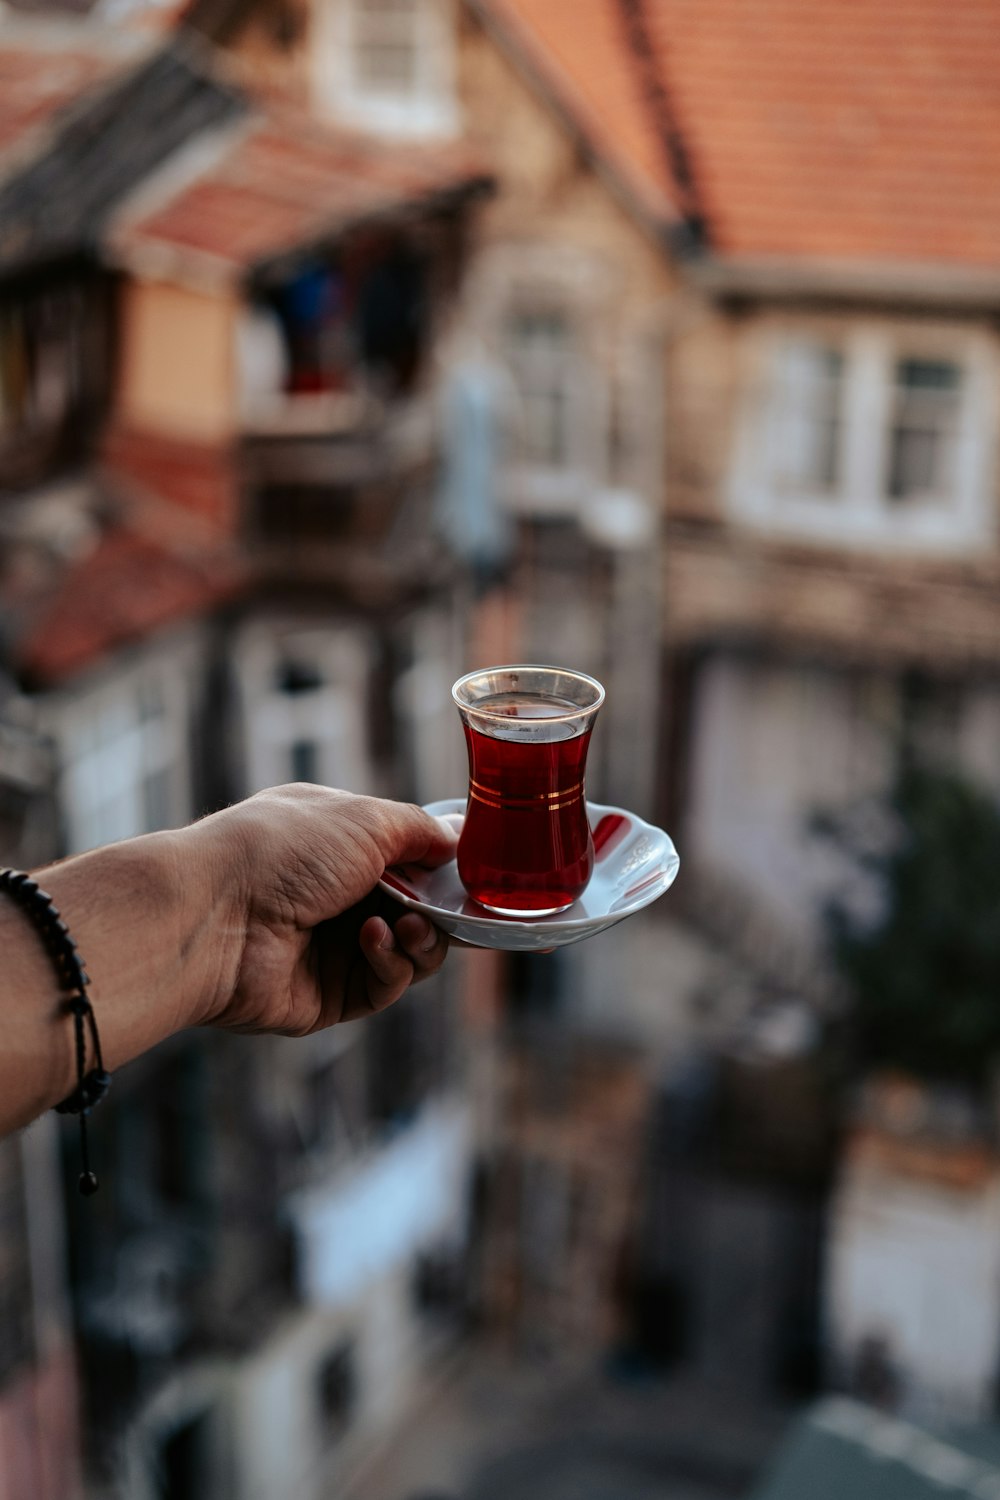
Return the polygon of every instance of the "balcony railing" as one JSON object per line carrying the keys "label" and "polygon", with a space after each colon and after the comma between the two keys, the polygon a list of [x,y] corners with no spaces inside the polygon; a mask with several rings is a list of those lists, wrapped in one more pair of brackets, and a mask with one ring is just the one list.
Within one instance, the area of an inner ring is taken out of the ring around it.
{"label": "balcony railing", "polygon": [[432,401],[425,395],[387,403],[340,393],[318,393],[284,397],[254,411],[244,424],[243,452],[245,477],[251,486],[316,487],[351,490],[416,471],[431,464],[436,454],[436,426]]}

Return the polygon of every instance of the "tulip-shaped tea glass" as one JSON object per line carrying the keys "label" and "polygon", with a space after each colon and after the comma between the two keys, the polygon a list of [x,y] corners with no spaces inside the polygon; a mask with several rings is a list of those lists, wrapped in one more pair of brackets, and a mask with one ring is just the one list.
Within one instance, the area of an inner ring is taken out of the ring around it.
{"label": "tulip-shaped tea glass", "polygon": [[459,876],[470,896],[490,912],[517,918],[551,916],[566,910],[583,892],[593,871],[594,851],[585,802],[585,766],[593,726],[605,693],[600,683],[583,673],[546,666],[517,665],[490,668],[468,674],[457,680],[451,692],[461,715],[468,748],[470,777],[467,810],[457,854]]}

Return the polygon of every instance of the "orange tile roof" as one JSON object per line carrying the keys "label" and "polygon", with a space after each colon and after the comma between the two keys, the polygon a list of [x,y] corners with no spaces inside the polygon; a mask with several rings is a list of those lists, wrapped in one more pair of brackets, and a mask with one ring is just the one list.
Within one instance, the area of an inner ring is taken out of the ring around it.
{"label": "orange tile roof", "polygon": [[122,58],[106,51],[80,48],[51,48],[40,45],[32,46],[23,42],[0,45],[0,153],[19,143],[26,132],[43,124],[61,109],[122,66]]}
{"label": "orange tile roof", "polygon": [[[806,257],[988,267],[1000,266],[1000,10],[995,0],[642,0],[656,73],[691,158],[712,247],[723,256]],[[531,61],[611,166],[642,182],[646,200],[669,220],[678,196],[624,19],[637,0],[469,0]]]}
{"label": "orange tile roof", "polygon": [[240,581],[232,563],[209,557],[193,558],[119,526],[106,532],[97,545],[65,573],[15,648],[16,665],[24,675],[39,684],[52,685],[88,667],[113,650],[146,637],[169,624],[201,614],[237,590]]}
{"label": "orange tile roof", "polygon": [[238,467],[229,444],[202,443],[115,424],[109,427],[101,438],[100,463],[112,490],[127,497],[131,515],[142,505],[174,518],[178,540],[232,538],[238,525]]}
{"label": "orange tile roof", "polygon": [[320,125],[301,112],[273,102],[266,111],[234,131],[228,148],[183,183],[168,187],[159,201],[136,212],[126,208],[110,236],[111,253],[127,263],[144,250],[167,250],[179,256],[203,257],[230,269],[242,269],[327,237],[358,220],[420,204],[438,195],[488,182],[482,164],[465,146],[448,144],[388,144]]}

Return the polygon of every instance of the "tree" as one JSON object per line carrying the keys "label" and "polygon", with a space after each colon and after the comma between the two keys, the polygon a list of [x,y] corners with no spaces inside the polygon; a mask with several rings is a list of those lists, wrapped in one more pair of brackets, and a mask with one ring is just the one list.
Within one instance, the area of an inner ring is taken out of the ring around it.
{"label": "tree", "polygon": [[[988,794],[953,774],[912,765],[900,774],[892,801],[897,831],[880,852],[857,855],[881,883],[882,907],[874,921],[860,919],[846,900],[835,903],[829,914],[837,963],[854,995],[857,1035],[867,1062],[901,1067],[923,1078],[984,1085],[1000,1049],[1000,810]],[[849,846],[844,823],[826,819],[826,830]]]}

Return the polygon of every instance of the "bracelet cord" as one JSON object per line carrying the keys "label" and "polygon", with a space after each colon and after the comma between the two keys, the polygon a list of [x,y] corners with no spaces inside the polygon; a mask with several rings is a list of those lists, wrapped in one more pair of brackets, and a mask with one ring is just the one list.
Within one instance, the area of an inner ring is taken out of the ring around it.
{"label": "bracelet cord", "polygon": [[[0,886],[30,917],[54,966],[60,987],[67,995],[66,1007],[74,1021],[77,1086],[67,1098],[55,1106],[56,1112],[76,1114],[79,1118],[81,1165],[78,1188],[87,1197],[97,1191],[99,1180],[91,1168],[87,1127],[89,1111],[104,1098],[111,1083],[111,1076],[104,1067],[96,1018],[86,992],[90,981],[69,930],[51,896],[26,872],[5,868],[0,870]],[[94,1066],[87,1072],[87,1032],[89,1028]]]}

